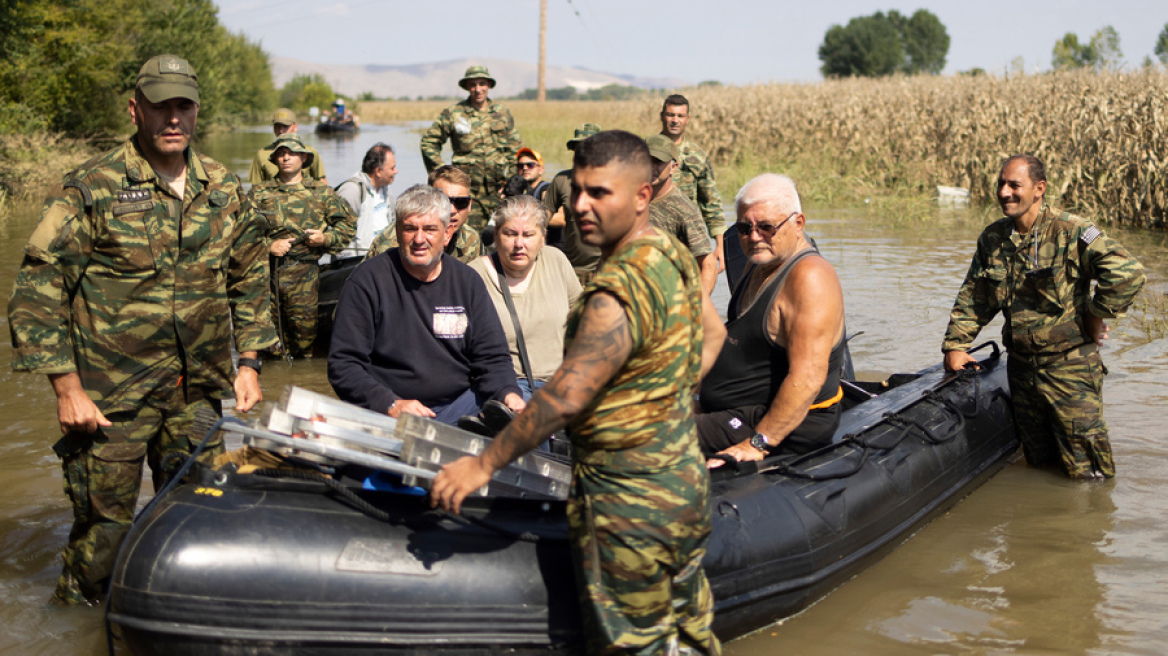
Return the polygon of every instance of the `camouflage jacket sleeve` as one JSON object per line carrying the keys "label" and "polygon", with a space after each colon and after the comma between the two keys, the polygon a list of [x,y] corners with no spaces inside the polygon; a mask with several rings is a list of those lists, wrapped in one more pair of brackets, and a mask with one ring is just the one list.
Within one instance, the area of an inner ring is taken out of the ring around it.
{"label": "camouflage jacket sleeve", "polygon": [[722,235],[726,229],[725,220],[721,198],[716,185],[714,169],[706,153],[688,140],[682,140],[680,156],[682,160],[679,175],[674,176],[675,181],[697,206],[710,236],[715,237]]}
{"label": "camouflage jacket sleeve", "polygon": [[452,111],[448,108],[443,111],[426,132],[422,136],[420,145],[422,157],[428,174],[444,164],[441,155],[442,147],[450,137],[453,127]]}
{"label": "camouflage jacket sleeve", "polygon": [[329,227],[324,233],[325,239],[324,249],[330,253],[336,253],[347,247],[353,239],[356,233],[356,217],[349,205],[326,184],[322,183],[323,189],[323,208],[325,212],[325,221]]}
{"label": "camouflage jacket sleeve", "polygon": [[1145,284],[1146,278],[1142,265],[1117,242],[1088,223],[1078,235],[1079,242],[1091,241],[1081,251],[1080,265],[1083,269],[1084,277],[1098,281],[1087,309],[1093,314],[1106,320],[1123,316]]}
{"label": "camouflage jacket sleeve", "polygon": [[12,368],[19,371],[29,371],[48,374],[76,372],[76,367],[69,329],[71,300],[85,266],[85,261],[92,244],[92,227],[85,213],[80,193],[76,189],[66,188],[46,201],[39,224],[24,249],[23,260],[15,279],[8,306],[10,332],[13,349]]}
{"label": "camouflage jacket sleeve", "polygon": [[990,226],[979,238],[976,252],[950,313],[950,318],[943,342],[942,351],[967,350],[983,327],[990,322],[1001,309],[1002,300],[995,291],[1001,288],[1006,275],[1006,265],[993,255],[997,250],[994,246],[995,238]]}
{"label": "camouflage jacket sleeve", "polygon": [[271,322],[269,291],[269,250],[266,234],[268,229],[265,218],[254,209],[242,192],[242,188],[238,186],[240,203],[239,218],[242,227],[235,238],[228,263],[227,282],[235,344],[239,352],[262,350],[270,347],[276,343],[276,334]]}

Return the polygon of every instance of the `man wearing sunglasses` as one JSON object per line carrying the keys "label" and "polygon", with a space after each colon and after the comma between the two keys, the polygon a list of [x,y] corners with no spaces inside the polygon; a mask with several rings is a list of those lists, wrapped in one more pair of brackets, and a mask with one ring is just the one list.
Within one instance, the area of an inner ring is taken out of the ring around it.
{"label": "man wearing sunglasses", "polygon": [[840,381],[845,351],[843,294],[837,274],[804,235],[805,218],[794,182],[786,176],[765,173],[749,181],[738,194],[736,232],[749,264],[732,296],[728,310],[727,335],[721,353],[702,385],[697,426],[703,451],[718,455],[707,462],[710,468],[722,466],[727,460],[756,461],[778,452],[803,453],[830,443],[840,420],[842,392]]}
{"label": "man wearing sunglasses", "polygon": [[523,147],[517,152],[517,173],[527,181],[530,192],[537,200],[541,200],[550,183],[543,180],[544,170],[542,156],[531,148]]}
{"label": "man wearing sunglasses", "polygon": [[[467,223],[473,203],[470,193],[471,178],[456,166],[444,165],[430,173],[428,184],[444,193],[450,200],[453,210],[447,232],[444,252],[464,263],[469,264],[479,257],[483,252],[480,234]],[[369,259],[398,246],[398,236],[396,230],[385,230],[377,237],[365,258]]]}

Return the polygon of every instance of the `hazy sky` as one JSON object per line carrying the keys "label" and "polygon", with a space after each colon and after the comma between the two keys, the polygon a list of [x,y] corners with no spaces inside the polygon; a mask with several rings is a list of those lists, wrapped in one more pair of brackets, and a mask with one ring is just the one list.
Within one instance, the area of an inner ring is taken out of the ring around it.
{"label": "hazy sky", "polygon": [[[947,27],[951,41],[945,74],[980,66],[990,72],[1002,72],[1020,55],[1028,70],[1049,69],[1053,44],[1069,30],[1086,42],[1098,28],[1111,24],[1120,33],[1122,50],[1129,66],[1137,66],[1151,53],[1158,35],[1168,21],[1168,1],[1031,0],[955,2],[880,3],[867,1],[701,0],[548,0],[548,63],[644,77],[668,76],[696,82],[709,79],[738,84],[771,81],[812,81],[820,79],[817,51],[828,26],[877,11],[896,9],[908,15],[920,7],[934,12]],[[219,0],[220,18],[227,27],[261,41],[268,53],[321,63],[401,65],[482,56],[536,62],[538,54],[539,0]]]}

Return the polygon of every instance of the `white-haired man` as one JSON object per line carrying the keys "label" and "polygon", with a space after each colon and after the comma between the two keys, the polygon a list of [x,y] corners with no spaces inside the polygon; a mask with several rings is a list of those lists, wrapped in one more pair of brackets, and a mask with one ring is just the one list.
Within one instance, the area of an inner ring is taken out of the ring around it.
{"label": "white-haired man", "polygon": [[444,252],[452,211],[451,201],[442,191],[426,185],[415,185],[399,196],[393,211],[398,218],[394,225],[400,246],[363,262],[347,281],[336,308],[328,366],[328,377],[339,399],[396,417],[405,412],[453,424],[464,415],[476,415],[487,400],[499,400],[517,413],[525,407],[511,363],[510,351],[497,312],[479,276],[467,266]]}
{"label": "white-haired man", "polygon": [[[801,453],[829,443],[839,423],[842,393],[839,380],[845,354],[843,293],[836,272],[804,235],[805,218],[794,182],[786,176],[765,173],[749,181],[736,196],[737,219],[735,229],[749,264],[732,296],[728,311],[727,336],[718,359],[704,381],[700,394],[701,411],[696,420],[703,451],[739,461],[759,460],[778,451]],[[707,462],[710,467],[722,466],[723,459],[715,458]]]}

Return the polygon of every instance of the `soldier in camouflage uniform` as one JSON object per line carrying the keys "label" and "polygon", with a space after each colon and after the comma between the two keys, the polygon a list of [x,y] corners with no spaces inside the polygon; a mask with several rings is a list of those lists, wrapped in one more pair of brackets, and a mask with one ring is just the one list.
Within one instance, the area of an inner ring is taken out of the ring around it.
{"label": "soldier in camouflage uniform", "polygon": [[[600,248],[584,242],[570,199],[570,190],[572,169],[561,171],[555,175],[543,198],[543,203],[553,217],[561,210],[564,222],[562,250],[568,258],[581,284],[587,284],[591,279],[600,261]],[[600,126],[592,123],[585,123],[576,128],[572,139],[568,140],[566,146],[571,151],[583,140],[601,131]]]}
{"label": "soldier in camouflage uniform", "polygon": [[649,225],[647,207],[651,195],[649,155],[643,140],[625,132],[604,132],[585,141],[576,149],[573,186],[588,223],[585,238],[602,249],[605,259],[569,320],[565,361],[547,385],[534,395],[526,410],[502,432],[480,456],[448,464],[433,484],[432,501],[456,512],[465,496],[487,482],[492,473],[565,426],[574,446],[573,479],[568,512],[589,653],[720,653],[720,644],[712,632],[713,598],[701,564],[710,530],[709,482],[697,444],[691,397],[702,373],[713,363],[725,333],[720,320],[700,288],[699,271],[682,244]]}
{"label": "soldier in camouflage uniform", "polygon": [[1098,349],[1107,332],[1104,319],[1121,317],[1146,282],[1142,266],[1125,249],[1090,222],[1043,204],[1047,180],[1043,163],[1031,155],[1017,155],[1006,160],[998,179],[998,199],[1006,216],[987,227],[978,239],[977,251],[953,308],[943,344],[945,368],[954,371],[975,360],[966,352],[979,332],[999,311],[1004,312],[1003,341],[1009,352],[1008,371],[1016,424],[1028,463],[1034,466],[1059,464],[1069,477],[1078,479],[1111,478],[1116,472],[1102,412],[1101,388],[1105,371]]}
{"label": "soldier in camouflage uniform", "polygon": [[[271,159],[272,150],[270,146],[259,150],[254,157],[249,170],[248,182],[253,185],[276,178],[279,169]],[[298,134],[298,125],[295,114],[291,109],[281,108],[274,113],[272,120],[273,132],[277,138],[285,134]],[[327,183],[322,161],[317,151],[310,146],[307,146],[314,156],[311,164],[305,168],[305,177],[316,179]]]}
{"label": "soldier in camouflage uniform", "polygon": [[[470,177],[458,168],[450,165],[443,165],[429,174],[428,181],[429,185],[443,192],[451,202],[454,209],[447,231],[447,240],[444,249],[445,253],[466,264],[471,263],[484,253],[479,232],[470,227],[467,223],[473,201],[469,192]],[[397,230],[384,230],[378,236],[370,248],[365,259],[374,257],[399,246]]]}
{"label": "soldier in camouflage uniform", "polygon": [[476,202],[468,222],[474,230],[481,231],[501,200],[500,193],[507,181],[515,172],[516,156],[521,140],[510,111],[504,106],[489,99],[488,92],[496,83],[485,66],[470,66],[458,85],[469,92],[467,99],[443,111],[421,139],[421,152],[428,173],[443,165],[441,151],[444,143],[450,139],[453,152],[452,163],[469,175],[472,181],[470,191]]}
{"label": "soldier in camouflage uniform", "polygon": [[683,136],[689,120],[689,102],[683,95],[673,94],[665,99],[660,116],[662,124],[662,134],[668,137],[676,145],[678,153],[678,166],[673,175],[674,184],[698,206],[710,236],[715,240],[715,275],[725,269],[723,243],[723,236],[726,228],[721,199],[716,184],[713,168],[705,151]]}
{"label": "soldier in camouflage uniform", "polygon": [[654,195],[649,208],[650,223],[666,233],[674,236],[689,248],[696,260],[701,274],[703,293],[712,294],[716,281],[716,265],[713,256],[709,234],[698,209],[674,184],[673,175],[677,167],[678,154],[675,145],[666,136],[658,134],[648,138],[646,142],[653,160],[652,183]]}
{"label": "soldier in camouflage uniform", "polygon": [[[63,604],[91,603],[103,596],[119,545],[132,521],[145,457],[153,472],[155,490],[166,482],[172,454],[188,455],[201,437],[189,434],[197,410],[220,411],[221,400],[235,394],[237,410],[246,411],[261,399],[256,352],[277,342],[269,319],[266,245],[262,218],[250,209],[235,175],[224,165],[191,151],[189,144],[196,125],[199,99],[196,74],[185,60],[169,54],[149,59],[141,68],[129,109],[138,131],[128,142],[65,175],[61,189],[47,198],[40,222],[26,246],[8,306],[15,370],[47,374],[56,394],[58,417],[63,436],[52,448],[62,460],[65,491],[74,508],[74,523],[62,556],[65,564],[52,601]],[[224,449],[214,441],[199,459],[209,461]],[[232,374],[231,341],[241,354],[239,372]]]}
{"label": "soldier in camouflage uniform", "polygon": [[348,245],[356,231],[356,219],[350,207],[325,183],[302,175],[314,159],[313,153],[294,135],[285,134],[271,144],[271,159],[280,169],[275,179],[253,186],[249,194],[251,205],[267,219],[272,264],[273,322],[282,322],[283,348],[293,357],[311,357],[317,330],[319,270],[318,261],[324,253],[337,253]]}

